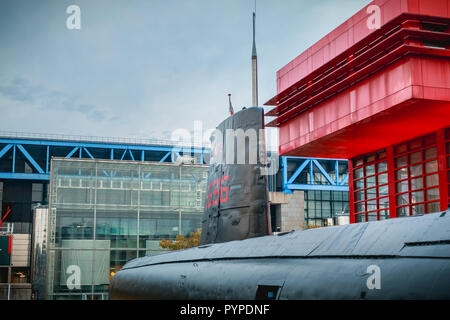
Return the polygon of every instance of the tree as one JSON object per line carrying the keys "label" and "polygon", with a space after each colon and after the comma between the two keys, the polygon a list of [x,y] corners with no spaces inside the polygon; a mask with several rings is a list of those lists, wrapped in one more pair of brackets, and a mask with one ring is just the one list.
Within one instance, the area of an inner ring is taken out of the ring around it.
{"label": "tree", "polygon": [[161,240],[159,244],[161,248],[172,250],[178,250],[187,249],[193,247],[199,246],[200,244],[201,235],[202,229],[198,229],[197,231],[193,232],[190,233],[190,237],[185,238],[183,235],[177,235],[175,241],[171,240],[167,240],[165,239]]}

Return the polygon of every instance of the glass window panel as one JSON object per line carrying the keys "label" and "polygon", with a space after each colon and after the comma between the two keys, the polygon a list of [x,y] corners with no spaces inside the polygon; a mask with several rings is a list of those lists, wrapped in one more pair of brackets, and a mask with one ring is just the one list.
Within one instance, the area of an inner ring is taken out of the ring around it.
{"label": "glass window panel", "polygon": [[408,181],[404,181],[396,183],[396,187],[397,193],[400,193],[409,191]]}
{"label": "glass window panel", "polygon": [[379,212],[379,216],[380,220],[384,220],[389,219],[389,211],[387,210],[383,210]]}
{"label": "glass window panel", "polygon": [[411,177],[413,177],[417,176],[422,175],[423,171],[422,170],[422,164],[418,164],[418,165],[411,166],[410,169],[410,173]]}
{"label": "glass window panel", "polygon": [[356,180],[354,183],[355,190],[359,190],[364,188],[364,179],[359,179],[361,180]]}
{"label": "glass window panel", "polygon": [[382,174],[378,175],[378,185],[387,184],[388,182],[388,174],[386,173],[384,174]]}
{"label": "glass window panel", "polygon": [[423,152],[419,151],[417,152],[416,152],[409,154],[409,162],[410,164],[414,164],[422,161],[422,153]]}
{"label": "glass window panel", "polygon": [[411,207],[411,214],[413,215],[417,215],[424,214],[424,208],[425,210],[424,204],[419,204],[421,205],[416,205]]}
{"label": "glass window panel", "polygon": [[356,169],[354,172],[355,179],[362,178],[364,175],[363,168],[358,168],[360,169]]}
{"label": "glass window panel", "polygon": [[426,149],[424,152],[424,154],[425,160],[429,160],[432,159],[437,158],[437,149],[436,147],[432,147],[434,148]]}
{"label": "glass window panel", "polygon": [[438,171],[438,164],[437,160],[435,160],[433,161],[427,162],[424,164],[425,168],[425,173],[433,173]]}
{"label": "glass window panel", "polygon": [[389,194],[389,189],[388,185],[384,185],[384,186],[379,187],[379,197],[388,196]]}
{"label": "glass window panel", "polygon": [[361,203],[356,203],[355,206],[355,212],[357,213],[364,212],[365,210],[365,203],[363,202]]}
{"label": "glass window panel", "polygon": [[411,190],[415,190],[422,189],[423,187],[423,178],[421,177],[419,178],[411,179]]}
{"label": "glass window panel", "polygon": [[395,159],[396,168],[403,167],[407,165],[407,158],[406,156],[402,156]]}
{"label": "glass window panel", "polygon": [[409,204],[409,194],[407,193],[405,194],[399,195],[396,197],[397,201],[397,206],[400,206]]}
{"label": "glass window panel", "polygon": [[411,150],[416,149],[422,147],[422,138],[419,138],[414,140],[409,143],[409,149]]}
{"label": "glass window panel", "polygon": [[367,156],[366,157],[365,159],[366,163],[371,162],[375,160],[375,154],[372,154]]}
{"label": "glass window panel", "polygon": [[395,147],[395,150],[396,154],[402,153],[407,151],[407,147],[406,143],[404,144],[402,144]]}
{"label": "glass window panel", "polygon": [[367,201],[367,211],[377,210],[377,201],[375,200],[370,200],[372,201]]}
{"label": "glass window panel", "polygon": [[356,222],[359,223],[366,222],[365,214],[358,214],[360,215],[356,215],[355,218]]}
{"label": "glass window panel", "polygon": [[396,171],[396,179],[399,180],[403,180],[408,178],[408,173],[407,168],[403,168]]}
{"label": "glass window panel", "polygon": [[379,173],[388,171],[387,170],[387,162],[380,162],[382,163],[378,163],[377,166],[377,172]]}
{"label": "glass window panel", "polygon": [[365,200],[364,191],[357,191],[359,192],[355,192],[355,201],[360,201]]}
{"label": "glass window panel", "polygon": [[377,197],[377,188],[373,188],[371,189],[367,189],[367,199],[373,199]]}
{"label": "glass window panel", "polygon": [[375,173],[375,167],[374,165],[370,165],[366,167],[366,176],[374,175]]}
{"label": "glass window panel", "polygon": [[357,159],[353,161],[354,167],[356,167],[362,165],[364,164],[362,163],[364,163],[362,158],[358,158],[360,159]]}
{"label": "glass window panel", "polygon": [[429,189],[425,190],[426,196],[426,200],[429,201],[438,200],[440,199],[440,195],[439,188],[435,188],[433,189]]}
{"label": "glass window panel", "polygon": [[411,194],[411,199],[412,203],[419,203],[424,201],[424,194],[422,189],[421,191],[413,192]]}
{"label": "glass window panel", "polygon": [[375,176],[370,177],[365,179],[366,181],[366,188],[368,188],[375,187],[376,185],[376,180]]}
{"label": "glass window panel", "polygon": [[342,199],[343,197],[342,192],[338,191],[334,191],[336,192],[332,192],[334,202],[335,201],[341,201],[344,199]]}
{"label": "glass window panel", "polygon": [[383,150],[377,153],[377,159],[385,159],[386,157],[386,152],[387,151]]}
{"label": "glass window panel", "polygon": [[384,209],[389,208],[389,198],[387,197],[385,198],[380,198],[379,201],[379,207],[380,209]]}
{"label": "glass window panel", "polygon": [[430,203],[427,203],[427,213],[431,213],[440,212],[440,202],[434,202]]}
{"label": "glass window panel", "polygon": [[440,185],[439,184],[439,179],[438,174],[434,174],[434,175],[427,176],[425,177],[426,183],[426,187],[431,187]]}
{"label": "glass window panel", "polygon": [[377,215],[377,213],[376,212],[372,212],[367,214],[368,218],[369,223],[371,221],[376,221],[378,220]]}
{"label": "glass window panel", "polygon": [[349,200],[349,192],[343,192],[343,201],[344,201],[348,202]]}
{"label": "glass window panel", "polygon": [[398,217],[405,216],[409,216],[410,214],[409,212],[410,208],[408,207],[400,207],[402,208],[397,208],[397,215]]}

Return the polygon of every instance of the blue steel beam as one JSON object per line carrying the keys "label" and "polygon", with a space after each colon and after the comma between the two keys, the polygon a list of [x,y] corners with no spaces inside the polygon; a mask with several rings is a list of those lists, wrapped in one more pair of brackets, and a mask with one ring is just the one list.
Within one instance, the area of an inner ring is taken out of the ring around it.
{"label": "blue steel beam", "polygon": [[0,152],[0,158],[2,158],[13,146],[13,144],[9,144],[5,146]]}
{"label": "blue steel beam", "polygon": [[88,148],[83,147],[84,150],[88,155],[91,159],[95,159],[94,158],[91,153],[86,149]]}
{"label": "blue steel beam", "polygon": [[[64,158],[71,158],[78,152],[78,158],[95,158],[89,150],[90,148],[103,149],[110,151],[110,159],[114,161],[114,149],[124,150],[124,154],[122,154],[121,161],[126,157],[126,152],[130,152],[131,159],[135,161],[135,151],[140,152],[141,161],[145,161],[146,153],[164,152],[164,156],[160,161],[167,161],[167,158],[172,155],[172,159],[176,156],[180,156],[180,151],[190,152],[192,154],[199,154],[201,163],[205,163],[204,154],[210,153],[210,149],[200,148],[186,148],[170,146],[134,145],[128,145],[111,143],[91,142],[74,142],[68,141],[46,140],[11,138],[0,138],[0,143],[6,144],[0,151],[0,159],[9,151],[13,148],[13,155],[12,172],[3,172],[1,178],[8,179],[29,179],[48,180],[50,169],[50,164],[52,153],[61,155],[59,148],[71,148],[69,153]],[[27,159],[38,173],[22,174],[24,173],[15,173],[16,169],[15,162],[16,158],[15,149],[19,148]],[[42,147],[41,154],[44,154],[42,161],[46,162],[42,169],[38,163],[25,148],[28,146],[37,146]]]}
{"label": "blue steel beam", "polygon": [[171,152],[169,152],[158,162],[164,162],[171,154]]}
{"label": "blue steel beam", "polygon": [[16,152],[16,145],[14,145],[13,148],[13,154],[12,167],[12,171],[14,174],[15,170],[15,166]]}
{"label": "blue steel beam", "polygon": [[125,149],[122,155],[120,160],[123,160],[124,156],[125,157],[127,150],[128,149]]}
{"label": "blue steel beam", "polygon": [[77,151],[79,147],[75,147],[65,158],[69,158]]}
{"label": "blue steel beam", "polygon": [[300,166],[294,173],[287,182],[287,184],[292,184],[295,180],[301,173],[308,164],[310,164],[311,161],[309,160],[305,160]]}
{"label": "blue steel beam", "polygon": [[25,156],[28,160],[33,166],[40,174],[45,174],[44,170],[39,166],[39,165],[31,156],[25,149],[22,145],[18,144],[17,147]]}
{"label": "blue steel beam", "polygon": [[[347,162],[347,160],[337,159],[314,158],[298,157],[281,157],[283,189],[283,192],[288,193],[292,193],[293,190],[317,190],[340,191],[349,191],[349,187],[345,185],[348,181],[348,174],[339,182],[339,164],[342,162]],[[330,184],[314,184],[314,174],[313,167],[316,166],[320,173],[326,180]],[[309,178],[306,184],[293,183],[298,177],[307,167],[309,167]],[[318,161],[319,160],[330,161],[332,165],[335,176],[332,179],[330,175]],[[294,171],[294,172],[289,178],[288,173],[288,162],[295,160],[296,162],[303,160]]]}
{"label": "blue steel beam", "polygon": [[192,148],[185,148],[169,146],[157,146],[135,145],[114,144],[108,143],[108,144],[89,142],[74,142],[66,141],[40,140],[22,139],[18,139],[0,138],[0,143],[11,144],[34,145],[49,146],[72,147],[98,148],[105,149],[122,149],[151,151],[155,151],[166,152],[175,150],[190,150],[195,153],[201,153],[203,149],[204,153],[210,153],[210,149]]}
{"label": "blue steel beam", "polygon": [[49,159],[50,150],[50,146],[47,146],[46,155],[46,172],[48,175],[49,171],[49,165],[50,157]]}
{"label": "blue steel beam", "polygon": [[331,178],[326,171],[320,164],[317,160],[312,160],[312,161],[314,164],[319,170],[326,179],[331,185],[335,185],[335,183]]}
{"label": "blue steel beam", "polygon": [[339,184],[340,185],[346,185],[344,184],[348,183],[349,176],[348,172],[345,177],[343,179]]}
{"label": "blue steel beam", "polygon": [[8,179],[27,180],[49,180],[51,175],[47,174],[25,173],[20,173],[4,172],[0,172],[0,179]]}
{"label": "blue steel beam", "polygon": [[288,184],[287,186],[289,190],[311,190],[332,191],[349,191],[349,188],[346,186],[337,186],[325,185],[321,185],[315,184],[317,185],[305,184]]}

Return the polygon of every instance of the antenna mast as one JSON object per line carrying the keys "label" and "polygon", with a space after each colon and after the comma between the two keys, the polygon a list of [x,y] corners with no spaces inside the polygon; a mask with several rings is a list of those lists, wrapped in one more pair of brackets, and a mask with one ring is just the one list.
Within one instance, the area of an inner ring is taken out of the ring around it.
{"label": "antenna mast", "polygon": [[256,48],[255,31],[256,9],[256,0],[255,1],[255,10],[253,13],[253,38],[252,59],[252,102],[253,106],[258,106],[258,83],[257,56]]}

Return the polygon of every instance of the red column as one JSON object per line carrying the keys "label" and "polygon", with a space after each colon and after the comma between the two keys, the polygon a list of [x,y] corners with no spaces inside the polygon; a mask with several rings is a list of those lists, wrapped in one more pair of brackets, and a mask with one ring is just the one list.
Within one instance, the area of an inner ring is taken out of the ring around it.
{"label": "red column", "polygon": [[448,202],[448,176],[447,159],[445,137],[445,128],[441,128],[443,129],[438,130],[436,134],[437,145],[438,159],[439,188],[440,196],[440,203],[441,211],[445,211],[448,207],[449,203]]}
{"label": "red column", "polygon": [[354,190],[353,171],[353,159],[349,159],[348,162],[349,185],[349,205],[350,219],[350,223],[352,224],[356,222],[355,215],[354,196]]}
{"label": "red column", "polygon": [[395,178],[395,168],[394,147],[390,146],[386,148],[386,152],[388,172],[388,177],[389,199],[389,214],[390,218],[396,218],[397,216],[396,205],[396,199],[395,195],[396,191]]}

